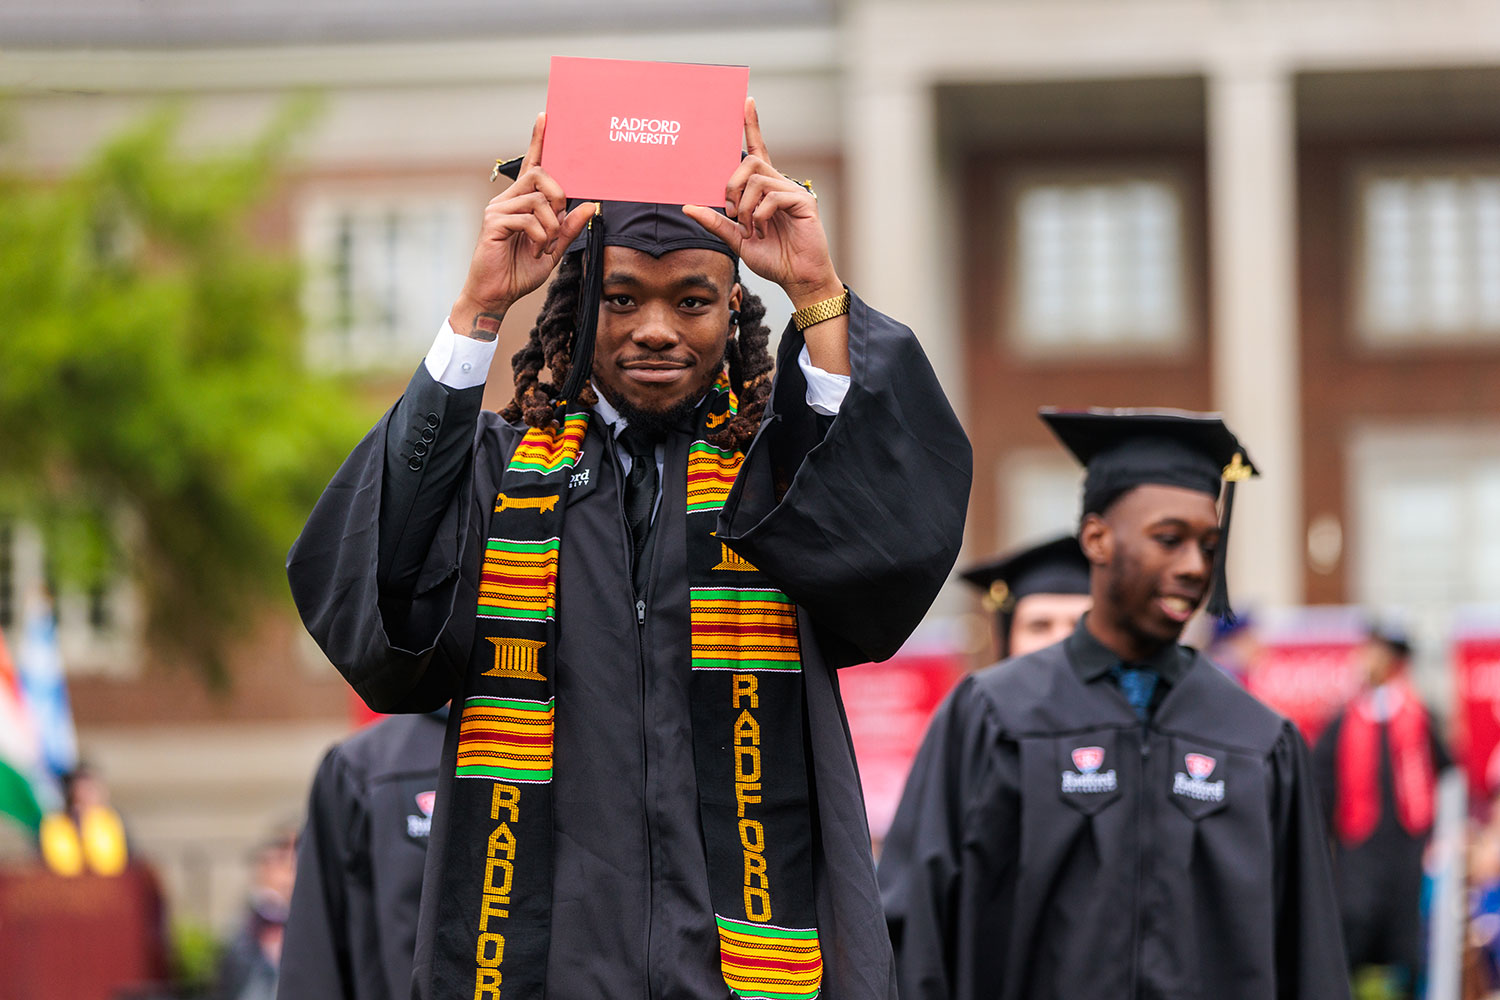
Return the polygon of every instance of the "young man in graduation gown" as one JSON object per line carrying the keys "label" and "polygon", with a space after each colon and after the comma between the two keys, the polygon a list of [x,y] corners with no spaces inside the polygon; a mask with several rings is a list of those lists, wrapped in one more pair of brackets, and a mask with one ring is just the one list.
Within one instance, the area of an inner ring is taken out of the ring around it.
{"label": "young man in graduation gown", "polygon": [[[970,447],[911,331],[847,292],[834,271],[813,193],[774,170],[747,102],[747,155],[726,185],[727,216],[704,208],[605,203],[582,239],[594,206],[573,206],[538,164],[543,118],[513,184],[490,204],[463,293],[406,393],[336,474],[288,558],[292,589],[306,625],[358,693],[377,711],[424,711],[453,698],[425,880],[413,983],[421,998],[635,997],[722,1000],[726,995],[847,998],[894,997],[893,963],[882,919],[855,765],[839,699],[835,668],[892,655],[921,618],[957,558],[971,474]],[[515,400],[502,414],[480,413],[481,381],[503,312],[557,269],[532,338],[514,358]],[[772,373],[762,306],[735,281],[740,263],[782,286],[797,309]]]}
{"label": "young man in graduation gown", "polygon": [[1313,750],[1314,769],[1323,793],[1334,844],[1334,870],[1350,969],[1372,964],[1394,967],[1403,994],[1410,995],[1426,956],[1421,917],[1423,855],[1434,824],[1437,778],[1452,762],[1431,715],[1407,675],[1411,646],[1405,634],[1388,623],[1375,625],[1356,653],[1363,683],[1359,694],[1330,721]]}
{"label": "young man in graduation gown", "polygon": [[937,713],[913,769],[881,859],[880,877],[903,1000],[1333,1000],[1349,996],[1324,830],[1304,744],[1294,728],[1177,639],[1218,580],[1213,610],[1227,610],[1221,574],[1229,498],[1222,523],[1216,509],[1222,478],[1248,476],[1253,466],[1231,433],[1213,416],[1145,411],[1043,412],[1056,434],[1087,467],[1079,542],[1091,565],[1092,607],[1067,640],[964,679]]}
{"label": "young man in graduation gown", "polygon": [[980,592],[986,608],[994,613],[998,653],[1001,660],[1035,651],[1065,638],[1089,607],[1089,566],[1074,535],[1055,538],[1010,553],[962,571],[961,577]]}
{"label": "young man in graduation gown", "polygon": [[404,1000],[409,996],[422,878],[448,712],[446,706],[435,712],[394,716],[372,724],[329,749],[312,782],[306,821],[299,839],[295,886],[287,919],[277,992],[277,1000]]}

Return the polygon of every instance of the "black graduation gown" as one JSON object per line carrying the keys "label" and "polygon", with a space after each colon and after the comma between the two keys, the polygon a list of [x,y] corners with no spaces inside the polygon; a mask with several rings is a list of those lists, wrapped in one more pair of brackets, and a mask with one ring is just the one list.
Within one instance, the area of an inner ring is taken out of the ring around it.
{"label": "black graduation gown", "polygon": [[281,960],[277,1000],[405,1000],[409,993],[423,871],[446,719],[434,713],[387,718],[334,746],[324,758],[312,783],[306,823],[299,842],[296,878]]}
{"label": "black graduation gown", "polygon": [[881,857],[880,882],[896,956],[901,1000],[1211,1000],[1336,1000],[1349,997],[1323,826],[1301,736],[1291,726],[1190,649],[1191,661],[1143,727],[1116,686],[1103,678],[1085,684],[1069,658],[1077,633],[1066,641],[965,678],[938,710],[920,751]]}
{"label": "black graduation gown", "polygon": [[[1397,813],[1387,724],[1380,724],[1380,817],[1370,837],[1357,844],[1345,844],[1337,835],[1334,824],[1337,802],[1337,747],[1347,710],[1341,710],[1320,735],[1311,755],[1334,845],[1334,876],[1350,967],[1366,964],[1399,964],[1414,972],[1423,966],[1425,953],[1421,916],[1423,856],[1431,831],[1414,836],[1401,825]],[[1453,763],[1437,732],[1436,721],[1428,711],[1430,748],[1435,778]]]}
{"label": "black graduation gown", "polygon": [[[805,405],[806,384],[795,359],[804,339],[789,327],[781,341],[773,399],[720,519],[718,534],[797,602],[804,665],[809,773],[814,802],[813,885],[824,963],[824,995],[832,1000],[894,997],[894,966],[884,928],[854,757],[838,694],[836,668],[892,655],[923,616],[958,555],[971,475],[970,447],[911,331],[854,298],[850,316],[851,386],[835,419],[820,418]],[[646,623],[638,626],[617,460],[595,418],[570,490],[560,557],[554,805],[554,884],[547,994],[565,1000],[582,997],[725,998],[698,811],[688,694],[690,651],[684,508],[688,434],[670,435],[645,581]],[[329,658],[373,709],[426,710],[455,694],[470,658],[481,544],[503,466],[524,429],[480,414],[472,451],[453,459],[453,426],[474,427],[469,393],[449,393],[419,369],[406,395],[357,448],[324,492],[288,559],[289,579],[304,621]],[[409,600],[395,601],[379,592],[381,502],[399,510],[398,523],[436,522],[432,543],[391,542],[396,578],[413,547],[419,555]],[[456,463],[466,469],[450,503],[411,502],[403,469],[421,479]],[[429,866],[440,862],[455,749],[456,721],[449,724]],[[424,896],[417,959],[419,982],[441,901]]]}

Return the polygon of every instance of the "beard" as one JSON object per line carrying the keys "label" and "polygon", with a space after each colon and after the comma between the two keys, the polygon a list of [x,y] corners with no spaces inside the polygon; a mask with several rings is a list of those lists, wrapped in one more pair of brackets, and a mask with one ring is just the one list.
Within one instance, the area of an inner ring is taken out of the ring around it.
{"label": "beard", "polygon": [[673,430],[693,431],[692,420],[699,403],[723,371],[725,353],[709,370],[701,384],[692,389],[676,402],[660,409],[642,407],[632,403],[616,392],[595,370],[593,384],[595,391],[604,396],[629,425],[635,427],[653,437],[663,438]]}
{"label": "beard", "polygon": [[1154,622],[1150,609],[1155,586],[1151,568],[1144,565],[1142,560],[1125,545],[1117,545],[1114,564],[1109,567],[1105,590],[1109,596],[1109,605],[1121,612],[1117,624],[1123,631],[1132,636],[1145,648],[1159,647],[1179,640],[1187,623]]}

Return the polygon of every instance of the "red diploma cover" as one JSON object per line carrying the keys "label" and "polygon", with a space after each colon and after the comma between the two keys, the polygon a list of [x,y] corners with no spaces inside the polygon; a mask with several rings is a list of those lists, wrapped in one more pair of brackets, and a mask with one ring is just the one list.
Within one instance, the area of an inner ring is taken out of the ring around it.
{"label": "red diploma cover", "polygon": [[547,97],[547,119],[541,165],[562,187],[568,198],[674,204],[724,205],[725,185],[739,162],[748,79],[748,67],[557,57],[552,58]]}

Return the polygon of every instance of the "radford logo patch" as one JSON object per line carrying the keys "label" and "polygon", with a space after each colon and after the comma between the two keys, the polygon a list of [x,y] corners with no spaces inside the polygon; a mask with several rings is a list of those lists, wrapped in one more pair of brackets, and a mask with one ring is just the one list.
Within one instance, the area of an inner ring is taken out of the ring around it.
{"label": "radford logo patch", "polygon": [[1222,802],[1225,794],[1225,783],[1222,779],[1212,782],[1208,780],[1216,768],[1217,762],[1214,757],[1198,753],[1187,753],[1184,759],[1186,773],[1180,771],[1175,774],[1173,793],[1202,801]]}
{"label": "radford logo patch", "polygon": [[431,824],[436,795],[435,791],[425,791],[415,795],[415,801],[421,814],[410,814],[406,817],[408,835],[415,838],[426,837],[430,835]]}
{"label": "radford logo patch", "polygon": [[570,489],[582,487],[588,485],[590,481],[590,469],[585,469],[571,474],[569,484]]}
{"label": "radford logo patch", "polygon": [[1101,746],[1076,747],[1070,754],[1076,771],[1062,771],[1061,776],[1061,789],[1062,793],[1087,794],[1111,792],[1117,790],[1117,779],[1115,770],[1101,771],[1106,753]]}

